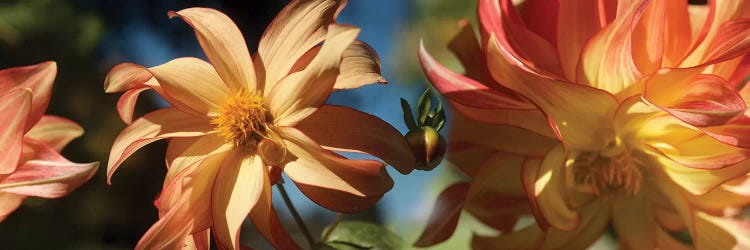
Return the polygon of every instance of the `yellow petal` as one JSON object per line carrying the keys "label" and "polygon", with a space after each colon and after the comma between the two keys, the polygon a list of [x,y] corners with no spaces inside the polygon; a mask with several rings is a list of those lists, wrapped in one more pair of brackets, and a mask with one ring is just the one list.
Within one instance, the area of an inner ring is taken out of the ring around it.
{"label": "yellow petal", "polygon": [[239,249],[239,237],[240,229],[244,220],[258,201],[264,188],[264,179],[266,174],[266,168],[263,164],[261,159],[256,155],[246,155],[246,153],[240,150],[235,150],[227,157],[221,165],[216,177],[214,187],[212,191],[212,199],[211,203],[213,219],[214,223],[212,227],[218,244],[223,248],[230,249]]}
{"label": "yellow petal", "polygon": [[622,195],[614,199],[611,204],[611,221],[620,242],[620,246],[626,249],[653,249],[655,246],[655,238],[657,227],[654,218],[654,213],[648,201],[641,192],[632,196]]}
{"label": "yellow petal", "polygon": [[312,113],[325,101],[332,90],[338,74],[343,52],[352,42],[359,33],[359,29],[352,26],[336,25],[331,25],[324,43],[320,51],[305,70],[289,75],[282,80],[267,94],[266,99],[270,109],[275,119],[274,123],[279,126],[292,126]]}
{"label": "yellow petal", "polygon": [[550,224],[554,228],[565,231],[569,231],[578,228],[580,221],[579,213],[571,209],[566,201],[567,199],[565,179],[565,164],[566,156],[560,145],[551,150],[541,163],[533,189],[533,193],[541,213]]}
{"label": "yellow petal", "polygon": [[208,8],[190,8],[175,12],[169,12],[170,17],[178,16],[195,29],[196,36],[206,55],[218,74],[229,89],[235,92],[245,89],[251,91],[256,89],[256,78],[254,65],[246,44],[244,37],[238,28],[231,19],[224,14],[216,10]]}
{"label": "yellow petal", "polygon": [[149,69],[149,70],[159,82],[166,94],[191,108],[199,113],[207,116],[218,109],[228,99],[230,91],[222,82],[217,73],[211,65],[204,61],[196,58],[187,57],[183,57]]}

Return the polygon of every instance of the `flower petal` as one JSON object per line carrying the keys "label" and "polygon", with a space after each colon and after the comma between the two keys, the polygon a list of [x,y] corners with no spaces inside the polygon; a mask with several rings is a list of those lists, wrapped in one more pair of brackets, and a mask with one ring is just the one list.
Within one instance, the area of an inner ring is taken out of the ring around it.
{"label": "flower petal", "polygon": [[184,245],[186,238],[191,235],[208,229],[212,223],[210,210],[211,192],[218,167],[224,159],[227,154],[219,154],[195,163],[190,166],[181,169],[172,182],[166,183],[160,196],[155,202],[160,213],[160,218],[143,236],[136,245],[136,249],[169,249],[180,248]]}
{"label": "flower petal", "polygon": [[597,17],[600,15],[600,9],[597,2],[602,2],[597,0],[559,0],[559,13],[555,28],[559,31],[566,31],[564,32],[557,32],[557,49],[566,79],[573,81],[576,79],[577,69],[582,50],[587,42],[601,29],[602,25]]}
{"label": "flower petal", "polygon": [[585,249],[604,234],[610,221],[610,212],[606,203],[600,198],[595,201],[585,205],[579,209],[581,216],[579,225],[573,230],[567,231],[552,227],[549,228],[545,236],[544,243],[541,249]]}
{"label": "flower petal", "polygon": [[182,168],[188,167],[211,156],[226,153],[234,147],[231,143],[227,143],[224,138],[216,133],[213,133],[202,136],[192,137],[176,137],[170,138],[165,158],[169,170],[165,177],[165,183],[170,183],[173,178],[180,172]]}
{"label": "flower petal", "polygon": [[323,146],[333,150],[342,151],[363,152],[383,159],[386,163],[390,164],[403,174],[409,174],[416,166],[416,160],[408,143],[399,131],[386,122],[372,115],[357,110],[342,106],[324,105],[319,108],[312,114],[297,124],[296,128]]}
{"label": "flower petal", "polygon": [[216,71],[228,88],[233,92],[237,92],[243,89],[252,91],[256,89],[256,78],[254,65],[243,36],[239,29],[229,17],[222,13],[216,10],[208,8],[189,8],[176,12],[169,12],[170,18],[177,16],[181,18],[194,29],[197,38],[203,50]]}
{"label": "flower petal", "polygon": [[370,84],[378,83],[379,84],[386,84],[387,80],[381,75],[381,67],[380,60],[375,50],[366,43],[359,40],[354,40],[343,53],[340,68],[340,73],[334,85],[334,89],[349,89],[358,88]]}
{"label": "flower petal", "polygon": [[[489,83],[493,81],[487,67],[485,56],[471,24],[468,20],[463,19],[458,22],[460,29],[459,33],[454,36],[449,43],[448,47],[453,54],[459,59],[465,71],[464,75],[479,82],[485,82]],[[425,57],[430,55],[425,52]]]}
{"label": "flower petal", "polygon": [[46,198],[58,198],[66,195],[90,179],[95,173],[99,166],[98,162],[82,164],[67,162],[62,162],[39,160],[31,160],[26,162],[15,171],[0,182],[0,191],[27,196],[34,196]]}
{"label": "flower petal", "polygon": [[223,84],[221,79],[212,66],[208,63],[200,59],[188,57],[178,58],[164,64],[154,67],[148,69],[159,82],[166,94],[182,103],[186,104],[192,109],[204,115],[214,112],[222,105],[229,96],[230,90]]}
{"label": "flower petal", "polygon": [[531,31],[526,28],[521,18],[510,0],[480,0],[478,3],[478,15],[483,43],[487,41],[493,33],[499,44],[518,60],[531,67],[542,74],[553,76],[557,78],[562,78],[563,74],[560,64],[559,58],[553,45],[542,37]]}
{"label": "flower petal", "polygon": [[524,158],[509,154],[497,153],[485,160],[481,165],[473,178],[466,200],[464,209],[485,224],[503,232],[511,232],[519,218],[523,214],[528,214],[529,210],[529,206],[524,187],[520,176]]}
{"label": "flower petal", "polygon": [[464,203],[469,187],[469,183],[462,182],[450,185],[439,194],[424,230],[419,238],[414,244],[415,247],[427,247],[437,244],[446,240],[452,235],[456,228]]}
{"label": "flower petal", "polygon": [[[610,122],[613,118],[617,103],[616,99],[610,94],[604,91],[581,85],[551,79],[524,69],[525,65],[510,55],[495,39],[490,39],[488,46],[488,63],[493,77],[499,82],[509,88],[523,95],[539,107],[547,116],[553,128],[566,149],[593,150],[599,150],[608,144],[614,136]],[[588,111],[582,114],[581,110]]]}
{"label": "flower petal", "polygon": [[690,193],[697,195],[703,195],[720,185],[726,182],[743,175],[750,171],[750,160],[746,160],[723,168],[710,170],[703,169],[689,168],[685,166],[660,155],[656,155],[654,152],[649,152],[655,160],[654,164],[658,164],[672,181]]}
{"label": "flower petal", "polygon": [[493,125],[505,125],[525,129],[540,135],[551,138],[556,138],[555,132],[551,129],[547,118],[543,112],[536,108],[532,109],[483,109],[470,107],[451,101],[450,104],[459,114],[476,121]]}
{"label": "flower petal", "polygon": [[473,249],[539,249],[544,239],[545,234],[538,225],[534,223],[519,230],[511,233],[506,233],[495,236],[483,236],[476,234],[473,235],[471,243]]}
{"label": "flower petal", "polygon": [[258,232],[274,247],[278,249],[291,249],[289,250],[301,249],[291,237],[281,223],[273,207],[271,181],[267,171],[263,176],[263,187],[260,193],[260,197],[255,205],[250,212],[250,216]]}
{"label": "flower petal", "polygon": [[0,192],[0,222],[1,222],[20,206],[25,198],[25,196],[11,193],[4,192]]}
{"label": "flower petal", "polygon": [[221,165],[214,182],[211,205],[214,225],[212,227],[216,240],[220,248],[231,249],[239,249],[239,231],[244,220],[258,201],[264,188],[264,179],[267,174],[261,159],[256,155],[246,155],[243,151],[235,150],[227,157]]}
{"label": "flower petal", "polygon": [[713,216],[703,212],[698,211],[696,214],[696,231],[695,247],[698,249],[714,248],[719,249],[745,249],[750,247],[750,224],[746,219],[727,217]]}
{"label": "flower petal", "polygon": [[320,205],[332,210],[344,213],[355,213],[367,209],[376,203],[393,186],[393,182],[385,170],[384,165],[378,161],[368,160],[350,160],[322,148],[298,130],[290,127],[281,127],[279,132],[285,140],[285,143],[290,154],[296,157],[284,166],[284,171],[297,185],[303,193]]}
{"label": "flower petal", "polygon": [[174,108],[164,108],[144,115],[122,131],[115,140],[111,149],[108,163],[107,174],[108,183],[111,183],[111,177],[114,172],[124,160],[140,148],[150,143],[161,139],[173,137],[189,137],[205,135],[213,130],[213,125],[211,125],[207,119],[189,115],[179,111]]}
{"label": "flower petal", "polygon": [[657,226],[654,220],[654,213],[649,203],[645,198],[643,194],[638,194],[630,196],[623,196],[613,199],[611,206],[611,221],[620,242],[620,246],[627,249],[653,249],[656,245],[655,235],[656,235]]}
{"label": "flower petal", "polygon": [[347,0],[297,0],[290,3],[280,12],[268,26],[260,40],[255,63],[265,67],[265,77],[258,77],[265,80],[265,88],[264,93],[268,93],[279,81],[290,73],[290,70],[301,56],[328,37],[329,25],[334,23],[337,15],[346,4]]}
{"label": "flower petal", "polygon": [[509,108],[522,108],[529,109],[534,107],[524,99],[508,89],[495,89],[468,77],[454,72],[439,63],[427,52],[422,43],[420,43],[419,56],[421,66],[427,77],[436,89],[448,99],[463,105],[471,107],[488,109]]}
{"label": "flower petal", "polygon": [[57,71],[57,67],[56,63],[52,61],[46,62],[30,66],[9,68],[0,71],[0,93],[5,93],[17,89],[30,89],[33,94],[32,102],[28,120],[25,125],[24,131],[28,131],[43,115],[46,111],[50,99],[52,87]]}
{"label": "flower petal", "polygon": [[744,113],[747,108],[745,102],[738,92],[729,85],[725,80],[713,75],[693,74],[691,72],[699,73],[697,70],[663,69],[646,82],[644,96],[650,103],[659,107],[689,124],[700,127],[721,125]]}
{"label": "flower petal", "polygon": [[[539,135],[527,130],[510,126],[488,124],[474,121],[459,115],[455,115],[453,121],[450,131],[450,143],[458,143],[462,142],[485,146],[499,151],[524,156],[543,158],[554,146],[559,145],[557,141],[551,138]],[[520,141],[524,141],[524,143],[517,143]]]}
{"label": "flower petal", "polygon": [[582,221],[578,212],[573,210],[568,206],[567,201],[565,178],[565,153],[559,145],[551,150],[538,167],[538,173],[532,189],[528,190],[536,201],[540,213],[553,229],[554,228],[565,231],[576,229]]}
{"label": "flower petal", "polygon": [[330,26],[326,39],[322,46],[320,51],[304,70],[287,76],[278,83],[266,96],[270,110],[274,116],[276,126],[292,126],[309,115],[325,101],[332,90],[339,71],[343,51],[351,44],[359,33],[359,29],[354,27],[334,24]]}
{"label": "flower petal", "polygon": [[117,107],[118,113],[123,122],[127,124],[131,124],[133,120],[133,115],[137,99],[141,92],[149,89],[151,87],[143,85],[145,86],[137,87],[128,90],[124,93],[121,96],[118,100]]}
{"label": "flower petal", "polygon": [[0,96],[0,116],[2,120],[0,123],[0,157],[0,174],[9,174],[16,170],[22,151],[22,144],[23,136],[25,131],[26,123],[31,122],[30,115],[32,104],[32,93],[30,89],[20,89],[12,91]]}
{"label": "flower petal", "polygon": [[65,118],[51,115],[44,115],[31,130],[26,133],[25,136],[43,142],[56,151],[60,151],[72,140],[81,136],[84,132],[83,128],[76,123]]}
{"label": "flower petal", "polygon": [[587,83],[591,86],[604,90],[610,93],[617,93],[638,82],[641,74],[634,61],[632,38],[632,32],[637,19],[644,11],[648,5],[646,1],[640,0],[631,4],[629,1],[618,1],[618,17],[609,25],[596,34],[587,44],[582,51],[577,77],[577,82],[582,83]]}

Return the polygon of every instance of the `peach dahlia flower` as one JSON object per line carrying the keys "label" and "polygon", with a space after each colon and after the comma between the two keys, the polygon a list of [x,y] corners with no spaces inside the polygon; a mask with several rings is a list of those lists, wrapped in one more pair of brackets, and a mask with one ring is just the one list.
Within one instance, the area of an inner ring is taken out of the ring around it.
{"label": "peach dahlia flower", "polygon": [[[444,191],[430,220],[430,228],[416,245],[432,245],[449,237],[462,209],[502,232],[499,236],[475,236],[472,245],[478,249],[585,248],[612,226],[622,247],[631,249],[750,248],[750,222],[742,218],[743,210],[750,202],[750,117],[747,108],[750,93],[744,79],[750,71],[750,0],[711,1],[705,6],[688,5],[687,1],[669,1],[527,0],[515,7],[509,0],[479,0],[480,41],[466,22],[461,22],[462,30],[449,45],[466,69],[465,74],[457,74],[440,65],[421,47],[419,54],[423,68],[430,80],[461,115],[454,124],[448,159],[474,179],[469,183],[459,183]],[[693,244],[687,244],[673,237],[674,232],[689,232]],[[516,226],[518,217],[532,214],[536,223]]]}
{"label": "peach dahlia flower", "polygon": [[66,195],[90,179],[98,168],[98,162],[81,164],[71,162],[58,153],[70,142],[83,134],[83,129],[76,123],[61,117],[44,114],[48,104],[57,68],[55,62],[46,62],[37,65],[0,69],[0,222],[20,206],[25,197],[30,196],[46,198],[58,198]]}
{"label": "peach dahlia flower", "polygon": [[[298,248],[280,224],[271,202],[271,186],[279,180],[281,170],[290,177],[303,193],[319,205],[338,212],[353,213],[373,206],[393,184],[381,161],[347,159],[330,150],[366,153],[383,159],[403,173],[409,173],[416,164],[406,141],[396,129],[374,116],[343,106],[323,105],[331,91],[358,87],[372,83],[386,83],[380,75],[377,55],[368,45],[355,39],[359,32],[357,27],[335,24],[335,18],[347,2],[330,0],[297,0],[290,3],[275,18],[262,36],[257,53],[251,56],[241,33],[227,16],[213,9],[193,8],[169,13],[170,17],[179,17],[192,26],[209,62],[194,58],[181,58],[150,68],[128,63],[117,65],[109,74],[104,87],[107,92],[125,91],[117,105],[121,116],[128,125],[113,143],[108,166],[108,179],[128,156],[148,143],[169,138],[166,160],[168,171],[161,194],[155,202],[161,218],[145,234],[136,247],[140,249],[178,248],[188,241],[202,249],[208,246],[208,236],[212,232],[220,248],[237,249],[241,224],[248,215],[260,233],[275,247],[281,249]],[[134,105],[139,92],[152,88],[172,106],[151,112],[131,122]]]}

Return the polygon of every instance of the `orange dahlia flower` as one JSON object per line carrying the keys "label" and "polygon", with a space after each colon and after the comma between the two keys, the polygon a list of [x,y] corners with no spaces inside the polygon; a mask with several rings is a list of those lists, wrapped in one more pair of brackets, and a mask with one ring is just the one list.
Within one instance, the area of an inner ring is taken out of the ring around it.
{"label": "orange dahlia flower", "polygon": [[98,162],[81,164],[71,162],[58,153],[70,142],[83,134],[83,129],[76,123],[64,118],[45,114],[57,70],[55,62],[47,62],[35,65],[0,70],[0,222],[21,205],[25,197],[32,196],[47,198],[58,198],[66,195],[90,179],[98,168]]}
{"label": "orange dahlia flower", "polygon": [[[750,203],[750,118],[747,107],[750,94],[745,79],[750,70],[750,0],[713,1],[701,6],[688,5],[687,1],[624,1],[570,0],[547,1],[527,0],[515,7],[509,0],[479,0],[478,11],[481,35],[478,43],[470,26],[462,21],[462,30],[449,46],[466,68],[465,74],[457,74],[440,65],[421,47],[419,54],[423,68],[430,80],[460,114],[452,133],[449,159],[473,179],[470,184],[457,184],[442,194],[431,220],[432,229],[426,232],[416,245],[431,245],[450,236],[462,208],[503,233],[498,236],[475,236],[472,245],[477,248],[544,248],[567,249],[586,248],[612,225],[622,247],[635,249],[728,248],[750,248],[750,222],[742,219],[742,209]],[[524,214],[532,214],[536,222],[513,231],[517,219]],[[674,238],[673,232],[687,231],[692,239],[692,247]]]}
{"label": "orange dahlia flower", "polygon": [[[386,83],[379,73],[379,62],[376,54],[368,45],[355,39],[359,32],[359,28],[335,23],[335,18],[347,1],[321,0],[297,0],[290,3],[275,18],[262,36],[257,53],[251,56],[242,35],[234,23],[225,15],[213,9],[193,8],[168,13],[170,17],[179,17],[192,26],[209,62],[194,58],[179,58],[158,66],[148,68],[130,63],[121,64],[112,69],[105,84],[106,92],[126,91],[117,106],[124,121],[129,124],[113,143],[108,165],[108,178],[136,150],[153,141],[170,138],[166,159],[168,171],[160,197],[155,201],[160,218],[141,239],[136,249],[156,249],[181,247],[186,241],[205,249],[210,229],[220,247],[237,250],[240,226],[248,214],[261,234],[275,247],[282,249],[298,248],[280,224],[271,202],[271,186],[279,180],[281,170],[290,177],[303,193],[321,206],[343,213],[354,213],[373,206],[393,184],[381,161],[347,159],[332,151],[350,151],[370,154],[386,161],[403,173],[409,173],[416,164],[407,143],[398,131],[387,123],[373,116],[347,107],[323,104],[331,91],[358,87],[372,83]],[[132,122],[133,108],[139,93],[152,88],[172,106],[151,112]]]}

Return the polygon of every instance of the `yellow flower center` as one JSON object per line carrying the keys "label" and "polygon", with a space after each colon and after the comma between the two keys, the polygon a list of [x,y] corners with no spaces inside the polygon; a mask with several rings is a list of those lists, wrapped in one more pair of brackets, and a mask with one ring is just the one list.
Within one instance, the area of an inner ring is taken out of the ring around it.
{"label": "yellow flower center", "polygon": [[255,153],[258,144],[262,139],[269,138],[269,125],[273,121],[270,113],[265,106],[263,96],[257,93],[250,93],[245,91],[241,91],[234,96],[229,98],[225,104],[220,107],[218,116],[212,119],[211,123],[216,125],[215,130],[229,142],[230,142],[237,148],[242,148]]}
{"label": "yellow flower center", "polygon": [[642,169],[643,163],[637,158],[633,157],[630,151],[621,142],[618,137],[606,148],[598,152],[582,152],[577,154],[569,161],[568,165],[573,171],[573,176],[576,187],[578,191],[599,195],[605,193],[609,193],[623,191],[626,195],[631,195],[635,194],[639,191],[643,177]]}

